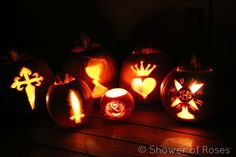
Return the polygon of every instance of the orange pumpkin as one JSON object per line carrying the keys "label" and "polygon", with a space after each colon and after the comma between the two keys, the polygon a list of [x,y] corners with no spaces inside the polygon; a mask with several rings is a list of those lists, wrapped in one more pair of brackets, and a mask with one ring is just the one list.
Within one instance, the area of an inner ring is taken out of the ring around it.
{"label": "orange pumpkin", "polygon": [[164,77],[168,72],[169,71],[171,66],[170,61],[166,54],[159,50],[152,48],[142,48],[144,49],[134,51],[124,60],[121,71],[120,76],[120,87],[125,89],[129,91],[134,96],[136,104],[137,103],[145,104],[157,102],[160,98],[159,94],[159,90],[161,82]]}
{"label": "orange pumpkin", "polygon": [[71,50],[68,58],[63,67],[63,71],[68,73],[77,79],[81,79],[85,81],[89,86],[92,92],[93,101],[98,102],[104,93],[110,89],[115,87],[117,83],[116,68],[116,64],[114,60],[111,55],[98,44],[96,44],[90,43],[89,38],[88,40],[87,36],[81,39],[83,44],[76,47]]}
{"label": "orange pumpkin", "polygon": [[207,118],[211,116],[214,112],[217,107],[216,103],[214,103],[214,98],[217,98],[214,94],[215,87],[214,82],[215,73],[213,68],[207,66],[207,67],[200,66],[200,64],[194,55],[191,61],[190,66],[182,65],[175,68],[166,76],[162,83],[161,88],[161,94],[162,102],[168,113],[177,119],[183,121],[199,121]]}
{"label": "orange pumpkin", "polygon": [[0,63],[1,67],[0,74],[0,99],[3,103],[0,107],[1,111],[5,112],[1,114],[16,115],[25,116],[30,115],[33,113],[41,113],[42,111],[46,111],[45,99],[48,88],[53,81],[53,73],[51,69],[47,63],[35,57],[23,53],[19,53],[15,51],[11,51],[9,56],[4,59],[2,56]]}
{"label": "orange pumpkin", "polygon": [[92,112],[93,107],[92,102],[91,91],[87,84],[84,81],[80,80],[76,80],[72,77],[65,74],[65,78],[63,82],[60,78],[61,77],[57,77],[57,79],[50,87],[47,93],[46,101],[47,105],[48,112],[51,117],[59,126],[68,128],[69,127],[74,127],[79,126],[85,123],[89,118]]}

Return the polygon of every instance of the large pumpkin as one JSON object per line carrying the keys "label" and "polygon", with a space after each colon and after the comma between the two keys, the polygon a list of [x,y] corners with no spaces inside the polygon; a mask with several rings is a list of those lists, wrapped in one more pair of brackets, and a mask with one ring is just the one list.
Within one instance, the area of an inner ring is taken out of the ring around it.
{"label": "large pumpkin", "polygon": [[96,103],[99,99],[100,99],[103,94],[110,89],[116,86],[117,81],[116,70],[116,64],[114,60],[111,55],[98,44],[96,44],[90,43],[88,37],[84,37],[80,40],[82,40],[82,45],[80,45],[72,49],[68,55],[68,58],[63,67],[64,72],[66,72],[78,79],[81,79],[85,81],[89,86],[92,92],[92,96]]}
{"label": "large pumpkin", "polygon": [[190,66],[182,65],[175,68],[166,76],[162,83],[161,88],[161,94],[162,102],[168,113],[174,117],[179,120],[186,121],[199,121],[207,118],[212,115],[217,107],[216,103],[212,100],[218,98],[214,95],[216,86],[214,86],[214,78],[215,76],[214,69],[208,66],[201,66],[195,56],[194,58],[193,56]]}
{"label": "large pumpkin", "polygon": [[59,126],[64,127],[74,127],[79,126],[83,124],[88,120],[91,115],[93,107],[92,102],[91,91],[87,84],[84,81],[80,80],[76,80],[72,77],[67,75],[66,74],[64,79],[57,77],[56,81],[51,85],[47,93],[46,101],[47,105],[48,112],[51,117]]}
{"label": "large pumpkin", "polygon": [[159,90],[161,82],[165,75],[167,74],[171,67],[171,64],[169,59],[166,54],[159,50],[154,48],[142,48],[142,49],[134,51],[124,60],[121,71],[120,76],[120,87],[123,88],[127,89],[132,94],[134,98],[136,103],[146,104],[151,103],[157,102],[160,98],[159,94]]}
{"label": "large pumpkin", "polygon": [[35,57],[24,54],[17,53],[16,51],[11,51],[9,56],[2,57],[0,64],[0,90],[1,110],[1,114],[14,115],[22,115],[22,116],[30,114],[33,112],[41,112],[42,110],[46,111],[45,99],[48,88],[53,80],[53,73],[51,69],[47,63]]}

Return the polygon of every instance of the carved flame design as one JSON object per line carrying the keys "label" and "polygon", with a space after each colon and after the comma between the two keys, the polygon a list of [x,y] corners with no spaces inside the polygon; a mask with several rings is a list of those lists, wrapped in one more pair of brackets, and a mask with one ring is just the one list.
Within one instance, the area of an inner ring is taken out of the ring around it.
{"label": "carved flame design", "polygon": [[71,116],[70,119],[75,121],[75,123],[81,123],[81,119],[85,116],[83,112],[81,101],[81,99],[78,93],[79,92],[74,91],[76,90],[71,89],[70,88],[68,97],[69,101],[69,106],[71,107],[71,111],[70,112]]}

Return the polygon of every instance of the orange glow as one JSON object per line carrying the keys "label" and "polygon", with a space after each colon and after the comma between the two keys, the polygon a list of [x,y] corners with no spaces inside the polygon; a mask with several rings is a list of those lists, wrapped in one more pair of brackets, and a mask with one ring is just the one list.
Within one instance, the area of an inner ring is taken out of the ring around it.
{"label": "orange glow", "polygon": [[194,115],[193,115],[188,111],[188,107],[182,107],[182,111],[177,114],[178,117],[184,119],[195,119]]}
{"label": "orange glow", "polygon": [[151,68],[151,64],[148,64],[146,68],[144,68],[143,61],[140,61],[140,67],[138,67],[138,64],[136,64],[133,66],[131,66],[132,71],[136,73],[137,76],[149,76],[152,71],[156,68],[156,65],[153,65]]}
{"label": "orange glow", "polygon": [[144,99],[153,91],[156,86],[156,82],[154,78],[147,78],[142,81],[140,78],[134,78],[131,83],[131,86],[133,90],[143,96]]}
{"label": "orange glow", "polygon": [[182,85],[176,80],[174,80],[175,88],[179,91],[182,87]]}
{"label": "orange glow", "polygon": [[54,83],[54,85],[61,85],[70,83],[70,82],[75,80],[75,78],[70,75],[67,73],[66,72],[64,80],[61,79],[61,77],[56,77],[55,81],[56,80]]}
{"label": "orange glow", "polygon": [[176,151],[176,147],[174,147],[173,146],[174,143],[174,146],[177,146],[178,152],[179,153],[180,151],[184,153],[188,152],[193,148],[195,140],[190,137],[186,137],[178,136],[176,137],[169,137],[164,140],[160,145],[160,147],[165,148],[169,148],[174,150],[175,149]]}
{"label": "orange glow", "polygon": [[185,119],[195,119],[194,115],[189,112],[188,109],[191,108],[194,112],[195,110],[199,111],[199,107],[197,106],[201,106],[203,102],[201,100],[194,98],[194,94],[198,94],[195,92],[198,92],[204,84],[205,83],[196,83],[196,81],[192,81],[192,82],[189,87],[190,88],[183,87],[184,81],[183,77],[180,81],[174,80],[174,82],[175,90],[172,90],[178,92],[178,97],[172,97],[173,102],[171,103],[171,107],[177,107],[177,109],[180,109],[181,107],[181,111],[176,115],[180,118]]}
{"label": "orange glow", "polygon": [[101,84],[100,83],[101,76],[100,76],[104,69],[107,64],[107,61],[104,59],[90,59],[88,64],[86,68],[85,69],[86,72],[89,77],[93,79],[93,83],[95,86],[93,90],[92,91],[92,97],[94,98],[98,98],[102,96],[108,89],[109,88],[107,88]]}
{"label": "orange glow", "polygon": [[194,100],[193,99],[189,101],[189,104],[193,109],[198,110],[199,110],[199,109]]}
{"label": "orange glow", "polygon": [[28,99],[29,102],[31,106],[31,109],[34,110],[35,106],[35,92],[36,88],[34,87],[38,86],[39,87],[44,78],[41,76],[36,72],[32,74],[32,71],[29,69],[25,67],[23,67],[20,71],[19,76],[21,77],[18,77],[18,76],[14,78],[14,82],[12,83],[11,88],[15,88],[19,91],[23,91],[21,90],[25,89]]}
{"label": "orange glow", "polygon": [[74,90],[70,89],[69,92],[69,104],[71,107],[71,113],[70,111],[71,116],[70,119],[75,121],[75,123],[81,123],[81,119],[85,116],[83,113],[81,99],[78,93],[79,92],[77,92]]}
{"label": "orange glow", "polygon": [[181,102],[182,101],[178,98],[177,98],[172,102],[171,107],[174,107],[180,104]]}
{"label": "orange glow", "polygon": [[[144,99],[155,89],[156,85],[156,80],[154,78],[148,77],[143,80],[140,78],[136,78],[132,79],[131,86],[134,91],[143,96]],[[135,76],[149,76],[151,73],[156,67],[156,65],[153,65],[149,64],[145,67],[144,68],[143,61],[140,61],[140,65],[138,68],[138,64],[136,64],[133,66],[131,66],[132,71],[137,75]]]}
{"label": "orange glow", "polygon": [[191,87],[189,87],[192,92],[192,93],[196,93],[204,84],[205,83],[198,83],[194,82],[189,86]]}
{"label": "orange glow", "polygon": [[108,102],[106,105],[105,110],[106,114],[110,116],[110,117],[119,118],[123,117],[125,115],[125,111],[126,107],[125,106],[121,101],[117,100],[115,100]]}
{"label": "orange glow", "polygon": [[120,88],[114,88],[116,89],[112,89],[106,92],[106,96],[111,97],[109,98],[113,98],[117,97],[122,96],[128,93],[127,90]]}

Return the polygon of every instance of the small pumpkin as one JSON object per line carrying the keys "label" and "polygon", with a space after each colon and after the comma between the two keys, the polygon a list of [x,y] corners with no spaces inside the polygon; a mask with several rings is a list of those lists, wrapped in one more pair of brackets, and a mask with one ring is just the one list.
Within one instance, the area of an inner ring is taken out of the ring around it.
{"label": "small pumpkin", "polygon": [[91,115],[93,107],[91,94],[91,90],[85,82],[81,80],[77,80],[74,78],[66,74],[64,77],[64,80],[59,77],[57,77],[56,81],[52,84],[48,90],[46,100],[47,108],[48,112],[51,117],[59,126],[64,127],[66,128],[79,126],[83,124],[88,120]]}
{"label": "small pumpkin", "polygon": [[113,88],[105,93],[101,99],[100,104],[100,111],[104,118],[111,120],[124,120],[128,118],[132,113],[134,109],[134,101],[133,97],[127,90],[120,88]]}
{"label": "small pumpkin", "polygon": [[127,57],[123,62],[120,74],[120,87],[125,89],[129,91],[134,96],[136,104],[137,103],[144,104],[148,104],[153,103],[158,101],[160,97],[159,92],[160,85],[164,77],[168,72],[170,70],[171,66],[170,60],[165,53],[159,50],[154,48],[149,47],[133,51],[132,54]]}
{"label": "small pumpkin", "polygon": [[89,86],[92,92],[93,101],[98,102],[103,94],[110,89],[115,87],[117,82],[116,71],[116,63],[112,56],[105,50],[101,46],[100,44],[92,43],[91,44],[89,39],[86,35],[82,35],[80,45],[78,45],[74,48],[72,49],[68,55],[69,56],[63,66],[63,71],[68,73],[77,79],[81,79],[85,81]]}
{"label": "small pumpkin", "polygon": [[214,80],[215,74],[213,67],[201,65],[198,59],[194,55],[191,60],[190,65],[188,64],[181,65],[171,71],[165,78],[162,83],[161,88],[161,93],[162,103],[169,114],[179,120],[184,121],[200,121],[212,116],[214,112],[217,107],[217,103],[214,103],[215,96],[214,91],[216,86],[214,86],[215,78]]}
{"label": "small pumpkin", "polygon": [[53,80],[53,73],[51,69],[47,63],[35,57],[23,53],[19,53],[15,51],[11,51],[8,55],[2,57],[0,63],[0,100],[5,103],[1,103],[1,110],[5,112],[3,114],[21,115],[23,116],[31,114],[33,112],[37,112],[46,111],[45,99],[48,88]]}

